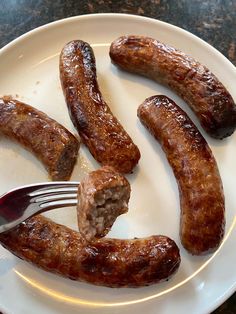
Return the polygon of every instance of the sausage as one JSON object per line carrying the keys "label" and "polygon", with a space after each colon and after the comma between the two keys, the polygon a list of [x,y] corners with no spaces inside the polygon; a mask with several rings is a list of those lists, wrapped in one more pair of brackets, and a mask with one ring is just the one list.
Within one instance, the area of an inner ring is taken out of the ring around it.
{"label": "sausage", "polygon": [[122,36],[112,43],[110,49],[110,55],[112,62],[127,71],[140,74],[150,78],[173,89],[190,107],[195,113],[206,132],[213,137],[221,139],[231,135],[234,131],[236,127],[236,106],[233,99],[227,90],[212,72],[203,65],[181,51],[148,37],[138,36]]}
{"label": "sausage", "polygon": [[71,118],[80,135],[83,142],[88,148],[95,159],[103,165],[108,165],[114,167],[118,172],[125,173],[130,173],[137,163],[140,157],[140,153],[137,147],[121,125],[112,113],[110,109],[103,99],[99,88],[96,76],[96,71],[95,58],[92,49],[89,44],[80,40],[74,40],[65,45],[60,56],[60,73],[61,83]]}
{"label": "sausage", "polygon": [[148,98],[142,103],[138,109],[138,116],[141,122],[160,143],[174,172],[179,188],[181,213],[180,224],[180,235],[183,246],[191,253],[197,255],[205,254],[214,250],[219,246],[224,234],[225,221],[224,214],[225,209],[223,189],[221,180],[216,162],[207,143],[196,127],[184,111],[177,106],[172,100],[165,96],[161,95]]}
{"label": "sausage", "polygon": [[10,96],[6,96],[0,99],[0,132],[4,135],[16,141],[36,155],[42,162],[53,180],[68,180],[70,177],[75,164],[78,153],[80,143],[67,129],[54,120],[50,118],[44,113],[32,107],[17,100],[12,99]]}
{"label": "sausage", "polygon": [[153,236],[142,239],[124,240],[104,238],[91,243],[86,242],[82,236],[77,232],[66,227],[55,223],[42,216],[38,215],[29,219],[12,230],[0,234],[0,243],[8,250],[20,258],[29,262],[43,269],[69,278],[75,280],[111,287],[138,287],[153,284],[168,278],[178,269],[180,262],[179,250],[174,241],[164,236]]}
{"label": "sausage", "polygon": [[95,238],[99,238],[104,236],[108,233],[114,222],[118,216],[127,212],[131,189],[129,183],[125,177],[118,173],[110,166],[105,166],[97,170],[90,172],[81,182],[78,189],[78,207],[77,205],[78,223],[80,233],[89,241]]}

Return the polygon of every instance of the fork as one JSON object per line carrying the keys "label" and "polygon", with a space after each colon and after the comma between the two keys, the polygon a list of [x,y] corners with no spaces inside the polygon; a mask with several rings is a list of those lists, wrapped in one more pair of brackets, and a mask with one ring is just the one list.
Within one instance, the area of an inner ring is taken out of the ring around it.
{"label": "fork", "polygon": [[0,233],[11,229],[33,215],[50,210],[63,207],[74,206],[77,204],[77,193],[79,182],[69,182],[59,181],[57,182],[48,182],[28,185],[13,189],[8,192],[4,194],[0,197]]}

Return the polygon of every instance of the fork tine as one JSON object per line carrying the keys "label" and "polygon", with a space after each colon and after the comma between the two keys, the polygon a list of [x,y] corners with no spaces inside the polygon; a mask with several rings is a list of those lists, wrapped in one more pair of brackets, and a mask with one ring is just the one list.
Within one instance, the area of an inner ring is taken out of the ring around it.
{"label": "fork tine", "polygon": [[63,200],[70,199],[77,199],[77,193],[65,193],[61,194],[62,193],[58,194],[46,194],[40,197],[36,198],[33,199],[35,203],[41,203],[49,201]]}
{"label": "fork tine", "polygon": [[59,181],[57,182],[51,182],[44,184],[40,184],[35,186],[35,190],[34,190],[28,194],[33,197],[34,196],[43,194],[48,193],[54,193],[55,190],[56,192],[60,190],[62,192],[66,191],[76,192],[80,183],[78,182],[73,182],[67,181],[69,182],[63,182]]}
{"label": "fork tine", "polygon": [[47,211],[45,210],[56,208],[71,206],[76,206],[77,204],[77,200],[75,199],[67,199],[65,200],[59,200],[55,201],[45,202],[39,205],[39,206],[41,209]]}
{"label": "fork tine", "polygon": [[63,193],[77,192],[78,188],[78,184],[77,186],[71,186],[67,187],[59,186],[55,188],[43,189],[37,190],[29,194],[29,196],[33,197],[36,196],[44,195],[48,194]]}

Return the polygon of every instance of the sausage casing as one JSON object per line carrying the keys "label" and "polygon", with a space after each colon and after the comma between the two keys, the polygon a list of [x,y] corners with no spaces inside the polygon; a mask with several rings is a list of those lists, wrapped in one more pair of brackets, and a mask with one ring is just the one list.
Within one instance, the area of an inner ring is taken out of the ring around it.
{"label": "sausage casing", "polygon": [[78,152],[80,142],[64,127],[54,120],[50,118],[44,113],[34,108],[8,96],[0,98],[0,132],[6,136],[18,142],[35,154],[43,163],[53,180],[67,180],[69,179],[75,164]]}
{"label": "sausage casing", "polygon": [[143,75],[155,80],[160,83],[168,86],[176,92],[179,96],[183,98],[195,113],[206,132],[213,137],[222,139],[232,134],[236,127],[236,106],[233,99],[227,90],[211,71],[203,65],[184,53],[170,46],[164,44],[152,38],[140,36],[122,36],[112,43],[110,49],[110,56],[113,63],[125,70]]}
{"label": "sausage casing", "polygon": [[108,165],[114,167],[118,172],[127,173],[131,172],[134,167],[137,163],[140,157],[140,153],[137,147],[133,142],[130,137],[112,113],[108,106],[103,99],[98,86],[96,75],[96,71],[95,58],[92,49],[89,44],[80,40],[75,40],[66,44],[61,53],[60,58],[60,73],[61,83],[71,118],[80,135],[83,142],[89,149],[94,158],[103,165]]}
{"label": "sausage casing", "polygon": [[172,100],[165,96],[160,95],[150,97],[143,102],[138,109],[138,115],[141,121],[160,143],[174,172],[179,188],[181,213],[180,226],[180,235],[183,246],[191,253],[198,255],[213,251],[218,247],[223,237],[224,233],[225,220],[224,215],[224,197],[222,184],[217,165],[208,144],[184,111],[177,106]]}
{"label": "sausage casing", "polygon": [[88,244],[79,233],[61,225],[55,223],[42,216],[34,216],[10,231],[0,234],[0,243],[7,249],[17,256],[43,269],[72,279],[110,287],[136,287],[148,285],[167,279],[170,276],[178,269],[180,262],[179,250],[174,241],[164,236],[152,236],[144,239],[124,240],[112,239],[104,238]]}

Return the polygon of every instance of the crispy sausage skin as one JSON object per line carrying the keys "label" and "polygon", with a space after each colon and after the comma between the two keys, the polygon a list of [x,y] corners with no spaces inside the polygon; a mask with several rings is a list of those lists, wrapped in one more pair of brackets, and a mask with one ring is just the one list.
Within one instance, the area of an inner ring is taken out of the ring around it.
{"label": "crispy sausage skin", "polygon": [[180,262],[179,250],[174,241],[164,236],[152,236],[144,239],[124,240],[104,238],[88,244],[79,233],[61,225],[55,223],[42,216],[36,216],[29,219],[14,229],[10,231],[0,234],[0,243],[7,249],[17,256],[43,269],[69,278],[75,280],[111,287],[138,287],[153,284],[168,278],[178,269]]}
{"label": "crispy sausage skin", "polygon": [[30,106],[8,96],[0,98],[0,133],[18,142],[35,154],[43,163],[53,180],[67,180],[69,179],[75,164],[79,148],[79,141],[64,127],[54,120],[50,118],[44,113]]}
{"label": "crispy sausage skin", "polygon": [[224,233],[225,220],[224,215],[224,198],[221,180],[216,162],[207,143],[188,116],[172,100],[165,96],[160,95],[148,98],[142,103],[138,109],[138,115],[140,120],[160,143],[174,172],[179,188],[181,213],[180,226],[180,235],[183,246],[192,254],[198,255],[210,252],[216,249],[219,245],[223,237]]}
{"label": "crispy sausage skin", "polygon": [[130,185],[126,178],[109,166],[103,166],[103,167],[95,171],[90,172],[80,183],[78,190],[78,207],[77,205],[78,223],[80,233],[89,241],[95,238],[99,238],[105,236],[109,231],[118,216],[127,212],[128,210],[128,204],[131,190]]}
{"label": "crispy sausage skin", "polygon": [[112,62],[127,71],[143,75],[155,80],[160,83],[168,86],[176,92],[179,96],[183,98],[195,113],[206,132],[213,137],[221,139],[231,135],[234,131],[236,127],[236,106],[233,99],[227,90],[211,71],[201,64],[186,54],[174,48],[149,37],[137,36],[122,36],[112,43],[110,49],[110,55]]}
{"label": "crispy sausage skin", "polygon": [[89,149],[94,158],[103,165],[108,165],[114,167],[118,172],[125,173],[130,173],[140,158],[140,153],[137,147],[132,141],[130,137],[118,121],[113,115],[110,109],[103,99],[98,86],[96,75],[96,71],[95,58],[92,49],[89,44],[80,40],[74,40],[65,45],[60,56],[60,75],[62,87],[71,118],[80,135],[83,142]]}

